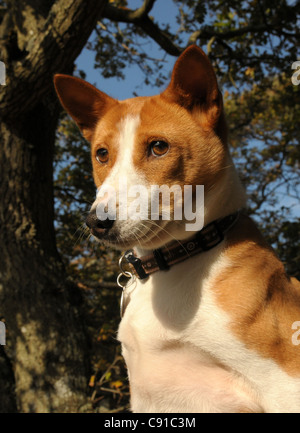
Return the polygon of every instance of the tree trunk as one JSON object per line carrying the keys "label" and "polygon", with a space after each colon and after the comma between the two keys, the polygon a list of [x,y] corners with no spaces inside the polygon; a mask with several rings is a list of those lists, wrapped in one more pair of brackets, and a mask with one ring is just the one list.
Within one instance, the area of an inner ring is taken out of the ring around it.
{"label": "tree trunk", "polygon": [[[72,303],[73,293],[66,283],[66,277],[56,250],[53,222],[52,159],[56,120],[47,113],[47,109],[41,104],[13,125],[1,124],[2,147],[0,159],[1,175],[2,180],[0,189],[1,201],[1,224],[0,241],[2,256],[0,263],[0,274],[1,278],[0,295],[1,316],[5,318],[7,330],[7,342],[15,376],[15,388],[19,410],[23,412],[74,411],[85,402],[86,396],[85,392],[88,373],[84,356],[86,345],[85,338],[76,308]],[[78,297],[75,291],[74,296],[76,302]]]}
{"label": "tree trunk", "polygon": [[[29,45],[19,36],[17,50],[12,51],[12,42],[7,40],[5,60],[12,59],[8,67],[7,86],[0,86],[1,125],[0,182],[0,319],[4,319],[7,331],[6,346],[0,346],[0,412],[79,412],[87,402],[87,384],[89,372],[87,341],[80,315],[80,294],[68,280],[56,248],[54,227],[53,190],[53,155],[56,127],[60,109],[53,91],[52,76],[55,72],[72,72],[74,60],[84,45],[107,1],[91,0],[58,0],[52,4],[49,14],[37,28],[43,27],[45,35],[39,35],[36,41],[40,48],[32,43],[31,50],[27,52]],[[12,15],[7,21],[11,26],[11,34],[18,34],[20,22]],[[22,2],[16,2],[15,7],[22,7]],[[40,3],[32,0],[31,6]],[[19,59],[13,58],[18,52]],[[41,60],[36,60],[39,52]],[[69,29],[65,24],[69,20]],[[63,13],[67,14],[64,22]],[[59,29],[63,34],[56,34]]]}

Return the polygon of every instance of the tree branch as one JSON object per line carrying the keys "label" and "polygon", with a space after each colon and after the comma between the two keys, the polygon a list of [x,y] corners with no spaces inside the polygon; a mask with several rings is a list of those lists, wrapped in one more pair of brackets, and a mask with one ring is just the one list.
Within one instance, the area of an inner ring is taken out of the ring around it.
{"label": "tree branch", "polygon": [[231,39],[248,33],[262,33],[267,31],[274,32],[278,35],[283,35],[297,39],[300,39],[300,34],[293,33],[295,34],[288,33],[281,29],[280,30],[275,26],[266,23],[259,25],[251,25],[239,28],[232,30],[221,32],[219,32],[207,29],[200,29],[192,33],[189,39],[189,44],[195,43],[199,39],[209,39],[215,37],[221,40]]}
{"label": "tree branch", "polygon": [[104,289],[102,288],[113,289],[120,289],[116,282],[110,282],[104,281],[100,282],[91,280],[84,280],[76,282],[76,283],[79,288],[98,289]]}
{"label": "tree branch", "polygon": [[132,23],[139,27],[154,40],[158,43],[159,46],[163,49],[169,54],[173,56],[179,56],[183,49],[174,44],[168,34],[159,28],[148,15],[149,12],[154,4],[155,0],[145,0],[143,6],[137,10],[123,9],[107,4],[104,11],[103,16],[104,17],[116,22]]}
{"label": "tree branch", "polygon": [[133,12],[133,16],[135,16],[140,19],[148,15],[154,5],[154,4],[156,0],[144,0],[144,2],[142,6],[138,9],[134,11]]}
{"label": "tree branch", "polygon": [[[139,27],[154,40],[158,43],[159,46],[169,54],[175,56],[180,55],[183,50],[174,43],[169,35],[160,28],[148,15],[148,14],[156,0],[145,0],[143,4],[139,9],[133,10],[116,7],[109,4],[105,7],[104,17],[116,22],[132,23]],[[188,41],[188,45],[195,43],[200,39],[209,40],[214,37],[221,43],[225,44],[225,40],[231,39],[248,33],[262,33],[266,31],[272,31],[277,34],[299,39],[300,37],[297,33],[293,34],[290,34],[281,29],[279,29],[275,26],[267,23],[256,25],[250,25],[232,30],[221,32],[208,29],[200,29],[192,33]]]}
{"label": "tree branch", "polygon": [[[145,0],[142,6],[136,10],[132,10],[128,8],[121,8],[117,7],[107,4],[104,12],[104,16],[114,21],[132,23],[136,23],[146,17],[151,10],[156,0]],[[109,16],[105,15],[108,14]]]}
{"label": "tree branch", "polygon": [[194,43],[199,39],[209,39],[212,37],[216,37],[222,39],[230,39],[244,34],[250,32],[262,32],[266,31],[268,27],[265,26],[267,25],[260,25],[256,26],[247,26],[239,28],[234,30],[230,30],[225,32],[218,32],[206,29],[200,29],[192,33],[189,39],[189,43]]}
{"label": "tree branch", "polygon": [[28,110],[30,106],[34,106],[35,101],[48,94],[53,88],[52,79],[55,72],[72,73],[74,61],[80,53],[97,22],[101,17],[108,0],[57,0],[50,9],[44,23],[43,30],[37,33],[27,35],[26,50],[22,54],[22,58],[7,63],[7,85],[2,87],[0,98],[0,114],[10,117],[16,116],[20,112]]}

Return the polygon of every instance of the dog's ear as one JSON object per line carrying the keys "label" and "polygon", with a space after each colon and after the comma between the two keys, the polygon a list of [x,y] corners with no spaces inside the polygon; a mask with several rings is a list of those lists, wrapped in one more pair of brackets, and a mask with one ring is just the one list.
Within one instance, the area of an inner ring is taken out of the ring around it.
{"label": "dog's ear", "polygon": [[204,115],[209,127],[215,126],[222,111],[223,104],[222,101],[222,96],[219,90],[215,73],[209,59],[200,47],[193,45],[185,50],[176,61],[172,74],[171,81],[168,87],[162,94],[163,97],[184,107],[189,110],[199,107]]}
{"label": "dog's ear", "polygon": [[55,88],[61,103],[64,108],[71,116],[75,121],[86,139],[90,141],[92,137],[95,128],[98,121],[109,108],[119,102],[100,91],[90,84],[79,78],[67,75],[59,74],[54,75],[54,82]]}

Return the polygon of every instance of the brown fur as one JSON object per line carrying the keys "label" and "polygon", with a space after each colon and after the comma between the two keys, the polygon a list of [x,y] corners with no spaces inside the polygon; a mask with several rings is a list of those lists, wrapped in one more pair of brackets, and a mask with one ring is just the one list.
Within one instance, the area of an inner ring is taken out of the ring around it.
{"label": "brown fur", "polygon": [[300,375],[300,352],[299,347],[292,344],[292,323],[300,319],[300,283],[297,281],[297,287],[286,274],[283,265],[272,250],[265,242],[255,225],[248,217],[242,216],[237,224],[229,233],[225,254],[230,261],[231,265],[214,283],[217,300],[221,308],[228,312],[232,319],[231,330],[247,347],[256,351],[264,357],[271,358],[279,364],[288,374]]}

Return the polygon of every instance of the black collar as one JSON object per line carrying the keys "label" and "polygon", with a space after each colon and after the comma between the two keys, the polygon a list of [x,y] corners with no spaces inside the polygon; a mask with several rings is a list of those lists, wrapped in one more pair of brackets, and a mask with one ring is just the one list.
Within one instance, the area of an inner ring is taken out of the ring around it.
{"label": "black collar", "polygon": [[220,243],[224,240],[224,236],[237,221],[239,217],[239,211],[223,218],[214,221],[195,234],[194,237],[186,241],[177,241],[168,246],[153,250],[152,254],[138,258],[132,250],[127,251],[124,255],[124,257],[131,266],[135,275],[141,279],[145,279],[151,274],[160,270],[167,271],[170,267],[191,257],[197,254],[211,249]]}

